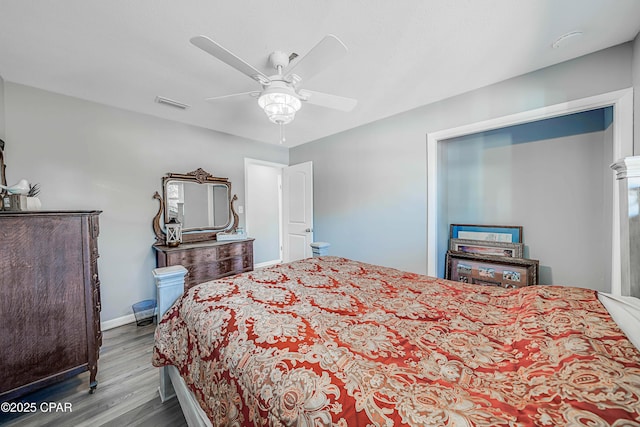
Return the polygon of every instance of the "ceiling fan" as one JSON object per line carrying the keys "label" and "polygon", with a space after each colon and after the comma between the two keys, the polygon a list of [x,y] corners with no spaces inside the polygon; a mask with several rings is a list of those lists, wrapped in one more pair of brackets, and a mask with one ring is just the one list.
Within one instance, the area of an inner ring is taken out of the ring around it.
{"label": "ceiling fan", "polygon": [[208,98],[209,101],[222,99],[237,96],[247,95],[258,98],[258,104],[263,109],[270,121],[280,126],[280,143],[284,142],[284,135],[283,126],[293,120],[297,111],[301,108],[302,102],[347,112],[352,110],[357,104],[357,100],[300,88],[303,78],[307,79],[317,74],[323,69],[346,54],[348,48],[336,36],[329,34],[320,41],[305,55],[299,59],[296,53],[287,54],[281,51],[276,51],[270,54],[269,59],[271,66],[276,70],[276,74],[268,76],[211,39],[202,35],[191,38],[191,43],[254,80],[262,86],[262,90],[257,90]]}

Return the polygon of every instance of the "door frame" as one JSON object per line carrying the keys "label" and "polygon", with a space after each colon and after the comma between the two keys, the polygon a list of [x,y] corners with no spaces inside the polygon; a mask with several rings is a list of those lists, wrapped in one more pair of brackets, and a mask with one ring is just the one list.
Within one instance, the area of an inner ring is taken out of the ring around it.
{"label": "door frame", "polygon": [[[438,254],[437,249],[438,235],[437,235],[439,219],[437,206],[438,196],[438,145],[449,139],[529,122],[566,115],[574,113],[613,106],[613,162],[633,154],[633,87],[561,103],[444,130],[427,133],[427,274],[435,277],[437,273]],[[622,288],[620,202],[615,179],[611,182],[614,187],[613,195],[612,248],[612,262],[611,293],[620,296]]]}

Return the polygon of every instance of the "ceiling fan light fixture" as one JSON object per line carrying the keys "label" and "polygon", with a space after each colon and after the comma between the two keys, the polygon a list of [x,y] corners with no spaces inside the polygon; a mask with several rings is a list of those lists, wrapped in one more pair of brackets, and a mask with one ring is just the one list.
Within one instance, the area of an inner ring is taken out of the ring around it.
{"label": "ceiling fan light fixture", "polygon": [[258,100],[258,104],[264,111],[271,122],[278,124],[289,124],[295,117],[296,112],[300,110],[301,106],[301,101],[289,88],[269,88],[262,93]]}
{"label": "ceiling fan light fixture", "polygon": [[329,64],[344,56],[347,52],[347,47],[335,36],[330,34],[325,37],[303,56],[292,63],[299,55],[295,53],[287,54],[282,51],[275,51],[270,54],[269,59],[272,67],[276,70],[277,74],[268,76],[254,67],[213,40],[203,35],[197,36],[190,39],[191,43],[202,50],[261,84],[262,92],[253,91],[209,98],[206,100],[214,100],[247,94],[258,97],[258,103],[272,123],[279,125],[280,131],[280,142],[284,143],[284,125],[291,123],[300,109],[303,101],[319,106],[348,112],[354,108],[357,100],[318,92],[306,91],[302,92],[299,86],[304,79],[315,75]]}

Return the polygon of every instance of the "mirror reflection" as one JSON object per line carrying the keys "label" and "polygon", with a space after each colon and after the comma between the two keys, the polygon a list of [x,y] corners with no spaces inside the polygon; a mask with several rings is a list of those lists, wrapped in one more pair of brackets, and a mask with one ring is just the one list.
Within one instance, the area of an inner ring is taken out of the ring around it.
{"label": "mirror reflection", "polygon": [[222,184],[206,184],[177,180],[170,180],[165,183],[166,222],[175,217],[182,224],[183,230],[196,229],[224,229],[231,223],[229,200],[230,202],[229,186]]}

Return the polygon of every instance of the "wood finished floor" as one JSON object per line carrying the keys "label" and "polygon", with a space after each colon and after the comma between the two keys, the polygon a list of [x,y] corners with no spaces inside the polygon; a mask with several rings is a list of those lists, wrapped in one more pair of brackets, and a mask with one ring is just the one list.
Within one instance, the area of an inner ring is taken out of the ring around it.
{"label": "wood finished floor", "polygon": [[88,393],[89,375],[84,373],[60,383],[22,397],[16,400],[22,402],[35,402],[37,407],[43,402],[71,403],[72,413],[44,413],[38,410],[35,414],[8,414],[0,412],[0,425],[25,427],[58,426],[109,426],[118,427],[129,426],[178,427],[187,425],[178,402],[175,398],[163,404],[160,400],[158,392],[158,369],[151,365],[154,324],[138,327],[134,323],[109,330],[104,332],[97,373],[98,386],[96,392],[92,395]]}

